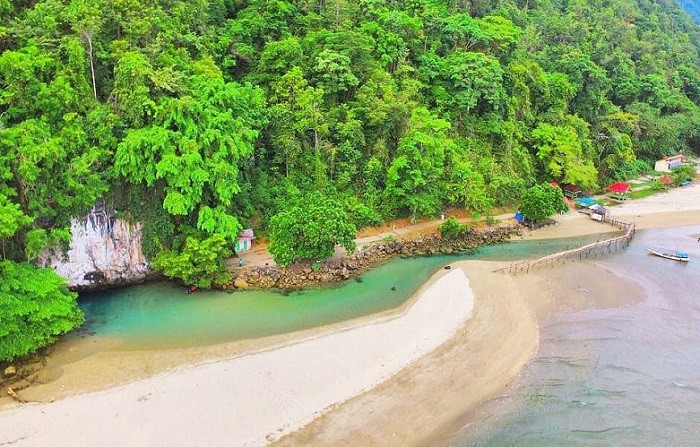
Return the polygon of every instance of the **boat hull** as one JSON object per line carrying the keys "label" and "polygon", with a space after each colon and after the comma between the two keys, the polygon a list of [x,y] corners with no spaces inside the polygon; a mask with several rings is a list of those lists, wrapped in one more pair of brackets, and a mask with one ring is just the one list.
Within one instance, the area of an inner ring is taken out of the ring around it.
{"label": "boat hull", "polygon": [[646,249],[649,254],[657,256],[664,258],[681,262],[688,262],[690,258],[686,255],[681,255],[676,252],[660,250],[651,248]]}

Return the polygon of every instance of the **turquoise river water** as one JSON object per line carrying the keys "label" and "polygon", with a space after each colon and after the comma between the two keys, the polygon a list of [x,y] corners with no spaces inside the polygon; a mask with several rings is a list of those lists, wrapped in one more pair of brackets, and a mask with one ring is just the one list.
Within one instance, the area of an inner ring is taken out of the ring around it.
{"label": "turquoise river water", "polygon": [[541,256],[554,251],[589,241],[591,237],[586,238],[504,243],[456,255],[427,256],[393,260],[354,279],[337,286],[284,293],[276,291],[199,291],[190,295],[170,283],[156,283],[81,295],[80,305],[86,316],[86,323],[78,335],[107,336],[123,340],[122,349],[162,349],[176,347],[198,346],[285,333],[347,320],[398,307],[439,269],[451,262],[462,259],[485,259],[502,260]]}

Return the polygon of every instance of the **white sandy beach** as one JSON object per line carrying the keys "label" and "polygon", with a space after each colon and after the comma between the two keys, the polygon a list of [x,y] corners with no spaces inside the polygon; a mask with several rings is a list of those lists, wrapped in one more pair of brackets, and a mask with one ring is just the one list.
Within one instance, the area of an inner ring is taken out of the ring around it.
{"label": "white sandy beach", "polygon": [[106,391],[81,395],[46,404],[28,404],[0,413],[0,445],[36,446],[59,445],[111,446],[198,445],[262,445],[308,423],[328,408],[361,393],[387,379],[413,361],[423,356],[451,338],[471,315],[475,301],[467,277],[461,269],[439,272],[436,279],[404,314],[388,320],[352,328],[279,348],[230,359],[184,368]]}

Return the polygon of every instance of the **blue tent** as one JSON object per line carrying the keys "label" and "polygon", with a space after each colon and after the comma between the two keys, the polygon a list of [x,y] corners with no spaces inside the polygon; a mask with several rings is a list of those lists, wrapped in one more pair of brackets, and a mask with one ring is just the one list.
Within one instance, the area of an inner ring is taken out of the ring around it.
{"label": "blue tent", "polygon": [[593,198],[587,197],[584,197],[576,199],[577,202],[580,207],[588,207],[591,205],[595,204],[595,200]]}
{"label": "blue tent", "polygon": [[525,222],[524,221],[525,219],[523,215],[520,211],[517,211],[514,216],[515,220],[519,223]]}

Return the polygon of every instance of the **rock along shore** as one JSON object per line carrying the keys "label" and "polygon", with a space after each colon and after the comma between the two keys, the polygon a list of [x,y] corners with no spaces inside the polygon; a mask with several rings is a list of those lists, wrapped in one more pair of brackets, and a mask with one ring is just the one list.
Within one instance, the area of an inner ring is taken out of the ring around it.
{"label": "rock along shore", "polygon": [[306,288],[313,285],[334,283],[346,280],[397,256],[414,256],[456,253],[507,240],[513,235],[521,233],[522,229],[518,224],[508,224],[477,231],[472,230],[452,239],[442,239],[438,234],[430,234],[408,239],[385,241],[380,241],[363,248],[352,254],[339,259],[331,259],[321,263],[315,268],[308,263],[297,263],[285,268],[274,266],[255,266],[239,271],[229,289],[267,289],[274,288],[286,290]]}

